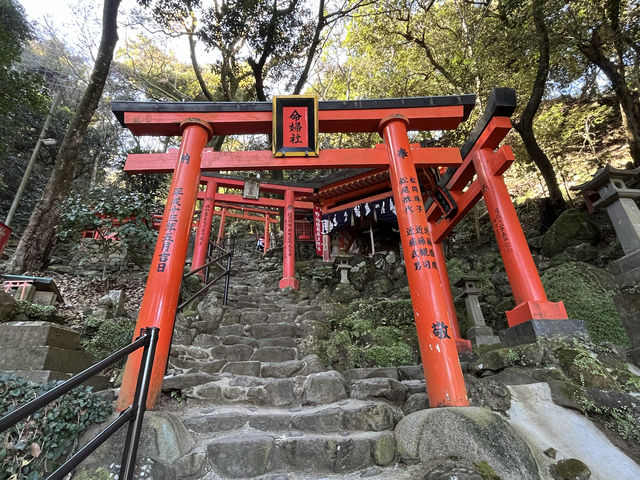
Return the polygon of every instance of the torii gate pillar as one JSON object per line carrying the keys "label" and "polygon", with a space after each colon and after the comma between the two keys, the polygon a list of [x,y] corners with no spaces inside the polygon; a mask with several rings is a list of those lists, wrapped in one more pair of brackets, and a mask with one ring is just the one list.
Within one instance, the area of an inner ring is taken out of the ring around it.
{"label": "torii gate pillar", "polygon": [[286,189],[284,197],[285,206],[284,209],[284,230],[283,253],[283,277],[279,283],[279,288],[283,289],[290,287],[295,290],[299,290],[299,280],[295,278],[295,255],[294,206],[294,191],[291,189]]}
{"label": "torii gate pillar", "polygon": [[468,400],[447,304],[434,253],[422,197],[417,179],[417,175],[407,134],[408,120],[400,115],[392,115],[382,120],[379,127],[385,142],[389,159],[389,172],[406,266],[429,401],[430,407],[459,406],[469,406]]}
{"label": "torii gate pillar", "polygon": [[267,250],[271,249],[270,248],[270,216],[269,214],[265,214],[264,236],[263,243],[264,241],[263,249],[263,253],[266,254]]}
{"label": "torii gate pillar", "polygon": [[[189,235],[200,179],[200,168],[203,149],[214,133],[208,123],[195,119],[188,119],[181,124],[182,134],[182,141],[164,212],[143,298],[135,330],[136,337],[142,328],[151,327],[159,327],[159,337],[151,376],[147,401],[147,408],[153,408],[160,393],[172,339],[176,311],[187,252]],[[118,410],[123,410],[132,405],[136,387],[141,360],[142,350],[138,349],[129,355],[126,365],[117,405]]]}
{"label": "torii gate pillar", "polygon": [[[193,254],[192,258],[191,269],[194,270],[204,265],[206,261],[207,256],[213,216],[213,212],[215,205],[214,201],[217,190],[217,182],[207,182],[207,186],[202,205],[200,217],[198,224]],[[197,274],[204,279],[205,273],[206,272],[202,271]]]}
{"label": "torii gate pillar", "polygon": [[515,301],[517,307],[505,313],[510,327],[534,320],[564,320],[568,318],[563,302],[552,302],[548,300],[531,254],[524,234],[503,178],[501,174],[495,174],[492,167],[494,163],[494,154],[491,149],[481,148],[474,154],[473,161],[478,178],[482,186],[482,191]]}
{"label": "torii gate pillar", "polygon": [[224,234],[226,218],[227,209],[223,207],[222,212],[220,218],[219,230],[218,231],[217,242],[215,242],[219,245],[222,245],[224,240]]}

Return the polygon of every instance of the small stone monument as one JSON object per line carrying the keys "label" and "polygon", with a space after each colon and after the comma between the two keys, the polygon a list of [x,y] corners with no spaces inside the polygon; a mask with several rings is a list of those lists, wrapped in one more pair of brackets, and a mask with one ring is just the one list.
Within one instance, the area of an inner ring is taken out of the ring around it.
{"label": "small stone monument", "polygon": [[572,190],[578,190],[583,196],[590,212],[599,207],[606,207],[607,211],[625,255],[616,261],[620,272],[619,281],[623,284],[630,284],[640,280],[640,210],[634,199],[640,198],[640,189],[632,189],[627,187],[625,182],[640,174],[640,167],[629,170],[617,169],[608,164],[604,167],[599,169],[590,181],[572,188]]}
{"label": "small stone monument", "polygon": [[340,253],[335,258],[335,262],[337,262],[336,268],[340,274],[340,283],[349,284],[348,274],[352,268],[350,264],[351,255]]}
{"label": "small stone monument", "polygon": [[463,289],[462,295],[465,300],[465,305],[469,322],[473,325],[466,333],[473,346],[486,345],[490,345],[500,343],[499,337],[495,335],[492,329],[486,325],[480,305],[479,300],[480,290],[477,286],[477,283],[480,279],[474,276],[463,276],[459,281],[455,283],[455,286]]}

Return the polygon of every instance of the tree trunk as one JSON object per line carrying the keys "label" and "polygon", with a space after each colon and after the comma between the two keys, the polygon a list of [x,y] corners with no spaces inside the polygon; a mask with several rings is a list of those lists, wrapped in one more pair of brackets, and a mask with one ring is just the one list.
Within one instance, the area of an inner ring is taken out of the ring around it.
{"label": "tree trunk", "polygon": [[566,202],[562,194],[553,165],[548,158],[537,142],[532,128],[523,129],[520,124],[513,124],[520,135],[522,139],[528,154],[531,159],[535,164],[541,173],[549,193],[549,198],[556,216],[567,208]]}
{"label": "tree trunk", "polygon": [[538,62],[538,69],[529,100],[518,122],[514,122],[514,127],[520,135],[529,156],[541,173],[548,188],[550,202],[557,217],[567,206],[558,183],[555,171],[550,161],[537,142],[533,128],[533,121],[540,105],[544,92],[549,70],[549,37],[544,18],[544,0],[533,0],[533,18],[535,23],[539,57]]}
{"label": "tree trunk", "polygon": [[113,56],[114,49],[118,39],[117,32],[117,16],[120,0],[105,0],[103,8],[103,22],[101,39],[97,56],[89,82],[74,116],[68,127],[61,145],[50,177],[45,187],[39,204],[35,207],[28,224],[19,241],[17,248],[8,268],[11,273],[38,270],[47,264],[55,239],[55,228],[60,218],[60,205],[69,192],[80,148],[83,142],[88,126],[100,100]]}
{"label": "tree trunk", "polygon": [[632,92],[626,83],[624,72],[624,64],[617,65],[609,59],[603,51],[602,41],[597,28],[593,30],[591,40],[588,45],[580,45],[579,48],[588,60],[598,66],[601,71],[605,74],[611,83],[617,98],[620,108],[622,120],[634,167],[640,166],[640,106],[636,103]]}

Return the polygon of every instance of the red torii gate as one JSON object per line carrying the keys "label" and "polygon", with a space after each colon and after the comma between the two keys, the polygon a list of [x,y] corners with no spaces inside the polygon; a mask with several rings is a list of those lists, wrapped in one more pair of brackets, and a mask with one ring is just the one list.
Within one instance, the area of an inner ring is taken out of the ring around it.
{"label": "red torii gate", "polygon": [[[380,132],[384,139],[386,158],[377,148],[361,151],[324,151],[316,158],[273,158],[270,152],[205,152],[203,148],[212,135],[271,133],[271,103],[224,104],[206,103],[113,103],[113,109],[120,122],[136,135],[182,135],[182,144],[175,160],[174,173],[164,218],[149,275],[137,327],[160,326],[160,336],[148,403],[151,408],[160,392],[168,352],[178,291],[186,254],[186,239],[199,181],[200,168],[215,170],[294,168],[334,168],[357,167],[388,168],[390,184],[397,207],[397,214],[430,405],[435,406],[466,406],[468,401],[454,341],[450,303],[443,286],[446,275],[438,265],[442,264],[435,246],[466,213],[481,196],[485,196],[510,281],[515,284],[514,292],[518,306],[507,317],[511,325],[537,319],[554,320],[567,318],[563,303],[550,303],[546,298],[502,177],[513,157],[508,146],[494,152],[510,127],[509,117],[515,104],[515,95],[509,89],[499,89],[491,97],[487,111],[460,154],[457,149],[414,148],[408,141],[407,130],[442,130],[455,128],[467,118],[475,100],[473,95],[345,102],[320,102],[319,132]],[[444,183],[458,203],[457,213],[441,220],[436,204],[426,209],[418,184],[417,167],[460,166],[449,171]],[[134,353],[127,364],[118,403],[120,409],[127,408],[133,396],[139,360]],[[150,171],[149,159],[144,165],[132,154],[126,163],[131,171]],[[285,191],[286,219],[293,221],[293,191]],[[475,173],[479,177],[467,187]],[[506,106],[500,102],[511,95]]]}
{"label": "red torii gate", "polygon": [[[296,197],[313,193],[313,188],[264,182],[259,184],[259,190],[268,193],[284,193],[284,199],[261,197],[257,199],[245,198],[239,195],[218,192],[218,188],[240,189],[244,187],[245,180],[221,176],[201,175],[200,182],[206,184],[206,192],[198,192],[198,198],[203,200],[201,219],[198,224],[192,260],[192,269],[196,269],[205,264],[214,208],[222,202],[228,204],[258,206],[268,208],[285,208],[283,259],[283,276],[280,282],[280,288],[291,287],[298,290],[299,282],[295,277],[295,269],[294,226],[293,213],[295,209],[313,210],[313,203],[296,200]],[[130,162],[143,161],[149,166],[158,154],[138,154]],[[221,216],[220,226],[217,239],[217,244],[221,242],[224,232],[224,228],[227,212],[223,210]],[[141,173],[129,166],[130,158],[124,168],[127,173]],[[265,243],[269,230],[269,222],[265,219]],[[177,151],[173,150],[174,164],[177,159]],[[288,218],[289,211],[292,218]],[[265,213],[265,217],[270,216]]]}

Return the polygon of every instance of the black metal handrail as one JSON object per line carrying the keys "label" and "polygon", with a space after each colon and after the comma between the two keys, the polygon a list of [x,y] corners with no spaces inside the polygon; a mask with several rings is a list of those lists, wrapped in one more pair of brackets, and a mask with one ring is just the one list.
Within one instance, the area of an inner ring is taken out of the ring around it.
{"label": "black metal handrail", "polygon": [[[231,270],[231,263],[235,248],[235,238],[231,236],[228,249],[224,249],[221,245],[215,244],[210,242],[209,252],[207,256],[207,261],[204,265],[192,270],[183,276],[183,280],[186,278],[204,270],[204,286],[188,298],[177,306],[177,312],[179,312],[187,305],[195,299],[204,294],[221,278],[225,276],[225,283],[223,301],[223,305],[227,305]],[[209,282],[209,269],[213,264],[224,270]],[[216,249],[221,251],[221,254],[212,259],[213,253]],[[226,259],[226,266],[221,265],[221,261]]]}
{"label": "black metal handrail", "polygon": [[118,479],[129,480],[133,479],[136,457],[145,410],[149,384],[158,336],[159,329],[155,327],[149,327],[141,330],[140,335],[135,341],[88,368],[8,414],[0,419],[0,431],[6,430],[34,413],[41,408],[65,394],[108,367],[112,365],[139,348],[144,348],[141,363],[133,404],[123,411],[119,417],[115,420],[53,472],[45,480],[61,480],[73,470],[122,426],[129,421],[120,471]]}

